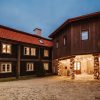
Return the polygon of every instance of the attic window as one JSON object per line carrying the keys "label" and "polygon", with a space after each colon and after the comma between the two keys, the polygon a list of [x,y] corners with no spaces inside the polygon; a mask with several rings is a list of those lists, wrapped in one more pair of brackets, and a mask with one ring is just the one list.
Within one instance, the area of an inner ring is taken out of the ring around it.
{"label": "attic window", "polygon": [[39,39],[39,41],[42,45],[44,43],[42,39]]}

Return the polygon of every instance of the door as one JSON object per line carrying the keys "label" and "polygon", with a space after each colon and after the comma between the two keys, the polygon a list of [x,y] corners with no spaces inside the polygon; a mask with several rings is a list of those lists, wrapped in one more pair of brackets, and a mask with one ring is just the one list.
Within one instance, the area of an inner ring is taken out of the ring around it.
{"label": "door", "polygon": [[74,70],[75,74],[81,74],[81,63],[79,62],[75,62],[74,65]]}

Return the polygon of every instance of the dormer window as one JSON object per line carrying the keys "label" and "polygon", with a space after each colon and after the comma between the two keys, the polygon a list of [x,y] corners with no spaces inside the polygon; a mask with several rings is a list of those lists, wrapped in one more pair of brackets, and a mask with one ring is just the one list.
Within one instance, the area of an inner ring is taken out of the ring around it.
{"label": "dormer window", "polygon": [[45,42],[41,39],[39,39],[39,42],[42,44]]}

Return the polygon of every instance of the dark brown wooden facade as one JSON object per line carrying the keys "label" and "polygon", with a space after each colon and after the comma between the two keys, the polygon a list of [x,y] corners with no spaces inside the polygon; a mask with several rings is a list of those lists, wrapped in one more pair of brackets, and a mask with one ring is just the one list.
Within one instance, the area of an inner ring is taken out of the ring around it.
{"label": "dark brown wooden facade", "polygon": [[[4,78],[13,77],[19,78],[21,76],[27,76],[31,75],[34,76],[32,75],[37,76],[42,76],[42,74],[46,74],[44,75],[51,74],[52,72],[52,47],[46,46],[38,45],[27,43],[16,41],[4,38],[0,38],[0,64],[3,63],[11,63],[12,65],[12,72],[8,73],[2,73],[0,72],[0,78]],[[24,55],[24,47],[35,48],[36,48],[36,54],[35,56],[29,55]],[[2,47],[3,49],[2,45],[3,43],[8,44],[12,45],[11,46],[11,54],[2,53]],[[34,70],[32,71],[27,71],[26,68],[27,63],[34,63]],[[42,64],[47,63],[48,63],[48,70],[46,70],[44,69],[44,65]],[[49,53],[47,57],[44,56],[44,50],[48,50],[48,54]],[[38,36],[38,38],[40,38],[44,40],[45,40],[45,38],[42,38]],[[2,32],[1,29],[3,28],[0,28],[0,32]],[[46,41],[50,41],[51,43],[51,40],[47,40],[47,38]],[[0,66],[0,70],[1,70],[1,64]],[[6,30],[8,29],[5,29],[5,26],[4,29]],[[41,72],[40,74],[38,73]]]}
{"label": "dark brown wooden facade", "polygon": [[[55,31],[48,37],[52,38],[53,44],[53,62],[54,72],[58,74],[59,66],[59,61],[62,60],[70,59],[70,70],[72,73],[72,78],[74,78],[74,72],[75,74],[74,65],[74,58],[78,55],[85,55],[90,54],[94,56],[94,59],[96,58],[97,60],[98,61],[94,60],[94,77],[95,75],[97,79],[100,75],[100,70],[99,72],[100,64],[100,46],[100,12],[96,12],[96,13],[86,15],[70,19],[69,19],[63,24]],[[87,32],[87,39],[84,40],[82,36],[82,32]],[[96,62],[97,64],[95,65]]]}
{"label": "dark brown wooden facade", "polygon": [[[53,59],[55,59],[67,57],[76,55],[96,53],[100,53],[100,14],[97,15],[97,16],[90,18],[88,18],[80,20],[70,23],[66,25],[57,32],[56,35],[53,36],[53,44],[54,42],[53,51]],[[89,33],[89,39],[84,41],[85,40],[81,40],[81,31],[84,31],[82,30],[87,30]],[[66,38],[66,42],[65,47],[63,42],[64,37]],[[57,41],[59,43],[59,47],[57,49],[56,46]]]}

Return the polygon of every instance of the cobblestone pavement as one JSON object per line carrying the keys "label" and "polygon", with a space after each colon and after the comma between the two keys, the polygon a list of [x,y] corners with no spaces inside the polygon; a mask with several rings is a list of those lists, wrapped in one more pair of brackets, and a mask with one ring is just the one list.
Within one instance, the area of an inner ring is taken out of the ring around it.
{"label": "cobblestone pavement", "polygon": [[8,82],[0,82],[0,100],[100,100],[100,81],[94,81],[96,80],[89,81],[85,80],[72,80],[65,78],[67,77],[53,76],[49,76],[51,77],[40,78],[36,78],[27,80],[23,80]]}

